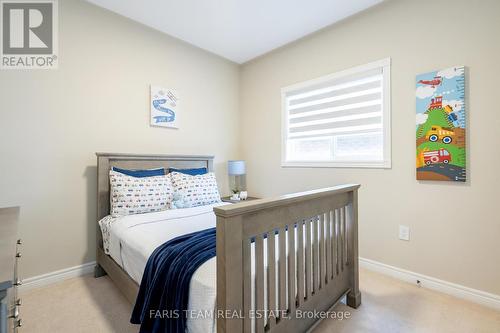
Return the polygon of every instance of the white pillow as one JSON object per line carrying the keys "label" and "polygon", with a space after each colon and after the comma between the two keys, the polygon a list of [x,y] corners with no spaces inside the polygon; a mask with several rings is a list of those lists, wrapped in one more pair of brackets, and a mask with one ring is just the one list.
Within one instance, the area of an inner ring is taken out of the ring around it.
{"label": "white pillow", "polygon": [[111,170],[109,174],[110,178],[110,185],[111,189],[110,193],[111,215],[114,217],[135,214],[154,212],[169,209],[172,201],[174,192],[171,179],[169,175],[138,178],[125,175],[121,173]]}
{"label": "white pillow", "polygon": [[218,190],[216,178],[214,173],[209,173],[201,175],[189,175],[176,172],[171,172],[172,182],[176,193],[180,194],[183,198],[186,207],[191,207],[207,205],[221,202],[220,194]]}

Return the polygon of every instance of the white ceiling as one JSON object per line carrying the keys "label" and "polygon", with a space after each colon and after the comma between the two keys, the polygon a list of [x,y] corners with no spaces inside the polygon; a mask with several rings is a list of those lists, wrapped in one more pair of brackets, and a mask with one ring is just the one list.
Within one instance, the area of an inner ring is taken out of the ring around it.
{"label": "white ceiling", "polygon": [[88,1],[175,37],[206,50],[238,63],[243,63],[254,58],[309,34],[322,28],[379,3],[384,0],[141,0],[88,0]]}

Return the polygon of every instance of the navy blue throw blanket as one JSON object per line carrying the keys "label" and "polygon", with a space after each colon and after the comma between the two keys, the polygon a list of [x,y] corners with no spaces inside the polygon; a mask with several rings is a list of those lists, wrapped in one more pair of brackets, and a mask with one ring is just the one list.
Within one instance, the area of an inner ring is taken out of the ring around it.
{"label": "navy blue throw blanket", "polygon": [[188,303],[189,289],[191,278],[197,269],[204,263],[216,255],[216,228],[212,228],[177,237],[156,248],[149,258],[145,268],[136,302],[130,321],[134,324],[141,324],[139,333],[184,333],[187,319],[183,310],[187,310]]}

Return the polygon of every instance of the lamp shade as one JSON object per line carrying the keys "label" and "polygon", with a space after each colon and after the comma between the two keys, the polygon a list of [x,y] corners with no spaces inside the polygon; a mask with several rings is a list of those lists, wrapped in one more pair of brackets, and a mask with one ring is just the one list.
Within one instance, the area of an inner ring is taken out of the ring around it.
{"label": "lamp shade", "polygon": [[246,172],[245,161],[241,160],[232,160],[228,161],[228,174],[231,175],[244,175]]}

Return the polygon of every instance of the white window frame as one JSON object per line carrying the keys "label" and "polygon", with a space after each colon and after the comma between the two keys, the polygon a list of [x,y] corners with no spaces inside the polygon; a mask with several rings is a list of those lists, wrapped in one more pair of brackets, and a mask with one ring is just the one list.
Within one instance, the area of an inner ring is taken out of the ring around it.
{"label": "white window frame", "polygon": [[[339,168],[382,168],[391,169],[391,87],[390,82],[391,72],[391,58],[386,58],[377,61],[344,70],[318,78],[288,86],[281,89],[282,118],[281,137],[281,166],[284,167]],[[355,74],[360,72],[372,70],[378,68],[382,68],[383,82],[382,104],[383,130],[383,161],[323,161],[286,161],[287,152],[288,114],[286,104],[286,97],[289,92],[306,88],[310,86],[323,84],[322,83]]]}

